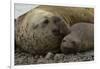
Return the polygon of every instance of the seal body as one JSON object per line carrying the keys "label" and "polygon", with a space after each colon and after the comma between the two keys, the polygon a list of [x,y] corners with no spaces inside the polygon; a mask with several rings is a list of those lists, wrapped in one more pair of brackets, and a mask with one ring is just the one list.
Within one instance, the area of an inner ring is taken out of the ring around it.
{"label": "seal body", "polygon": [[[33,12],[26,14],[28,15],[22,15],[25,17],[20,17],[18,22],[20,22],[15,24],[17,24],[16,27],[16,35],[15,33],[16,39],[15,37],[16,41],[16,46],[19,47],[25,51],[29,52],[33,54],[41,54],[41,55],[46,53],[50,51],[56,53],[54,52],[58,52],[60,48],[60,44],[63,37],[67,34],[69,29],[68,28],[67,26],[66,28],[67,24],[66,26],[62,18],[58,16],[55,16],[51,13],[49,13],[45,11],[39,10],[34,10],[36,11],[31,11]],[[21,19],[21,23],[20,21]],[[17,23],[17,20],[16,21]]]}
{"label": "seal body", "polygon": [[42,5],[36,8],[37,9],[41,9],[46,11],[49,12],[53,13],[54,15],[58,15],[64,19],[66,21],[64,22],[70,25],[70,26],[77,23],[82,22],[90,23],[94,23],[94,9],[92,8],[87,8],[75,7],[71,7],[57,6],[52,6]]}
{"label": "seal body", "polygon": [[70,28],[71,32],[68,36],[67,34],[62,41],[61,46],[61,51],[66,54],[71,53],[80,52],[93,49],[94,47],[94,24],[84,23],[78,23],[74,25]]}
{"label": "seal body", "polygon": [[88,11],[86,11],[84,7],[83,9],[81,8],[76,8],[62,7],[46,6],[40,6],[36,8],[31,10],[28,12],[22,15],[16,19],[15,30],[15,39],[16,47],[18,47],[24,50],[25,51],[29,52],[33,54],[41,54],[41,55],[46,53],[49,52],[58,52],[60,49],[60,45],[62,40],[65,35],[69,34],[70,30],[69,32],[69,26],[74,24],[78,22],[89,22],[93,23],[93,14],[92,14]]}

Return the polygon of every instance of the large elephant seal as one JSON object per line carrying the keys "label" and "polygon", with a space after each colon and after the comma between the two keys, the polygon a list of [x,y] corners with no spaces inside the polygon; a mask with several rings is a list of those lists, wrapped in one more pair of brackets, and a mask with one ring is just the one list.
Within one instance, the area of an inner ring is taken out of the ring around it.
{"label": "large elephant seal", "polygon": [[69,35],[65,36],[63,40],[62,39],[61,47],[61,51],[66,54],[71,53],[80,52],[93,49],[94,47],[94,24],[84,23],[78,23],[74,25],[70,28],[71,32]]}
{"label": "large elephant seal", "polygon": [[[16,25],[16,36],[15,34],[16,38],[15,37],[16,41],[16,45],[24,50],[33,54],[41,54],[41,55],[46,53],[50,51],[56,53],[54,52],[59,52],[60,48],[60,44],[62,39],[65,35],[69,33],[69,30],[67,26],[66,28],[67,24],[66,26],[62,18],[58,16],[54,16],[53,14],[47,12],[47,13],[44,11],[36,11],[32,13],[35,13],[33,14],[28,14],[19,25]],[[39,17],[38,15],[39,13]]]}
{"label": "large elephant seal", "polygon": [[60,44],[64,36],[68,34],[70,32],[68,28],[69,28],[69,26],[75,23],[80,22],[89,22],[93,23],[93,14],[90,13],[90,11],[88,11],[84,8],[76,8],[62,7],[46,6],[40,6],[36,8],[31,10],[28,12],[24,14],[16,19],[15,30],[15,42],[17,47],[19,47],[24,50],[31,53],[36,54],[44,54],[50,51],[53,52],[58,52],[60,48]]}

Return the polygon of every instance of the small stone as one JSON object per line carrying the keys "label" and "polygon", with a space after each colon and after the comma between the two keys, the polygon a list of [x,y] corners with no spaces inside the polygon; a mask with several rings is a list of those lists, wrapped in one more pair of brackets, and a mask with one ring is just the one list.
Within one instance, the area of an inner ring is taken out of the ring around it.
{"label": "small stone", "polygon": [[40,58],[37,60],[37,64],[41,64],[46,62],[44,58]]}
{"label": "small stone", "polygon": [[54,55],[54,54],[50,52],[49,51],[45,57],[45,59],[50,59],[51,58],[52,59]]}
{"label": "small stone", "polygon": [[62,62],[64,58],[64,54],[56,54],[54,57],[54,61],[58,63],[58,62]]}

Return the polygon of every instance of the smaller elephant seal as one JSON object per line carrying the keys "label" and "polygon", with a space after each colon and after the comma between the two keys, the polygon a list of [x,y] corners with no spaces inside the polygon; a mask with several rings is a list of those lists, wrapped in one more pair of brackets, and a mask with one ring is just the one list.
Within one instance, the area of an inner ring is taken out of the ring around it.
{"label": "smaller elephant seal", "polygon": [[78,24],[73,24],[75,25],[71,26],[70,31],[71,29],[71,33],[64,37],[61,44],[61,51],[65,54],[73,53],[87,51],[85,50],[90,50],[94,48],[94,24],[84,23],[76,23]]}

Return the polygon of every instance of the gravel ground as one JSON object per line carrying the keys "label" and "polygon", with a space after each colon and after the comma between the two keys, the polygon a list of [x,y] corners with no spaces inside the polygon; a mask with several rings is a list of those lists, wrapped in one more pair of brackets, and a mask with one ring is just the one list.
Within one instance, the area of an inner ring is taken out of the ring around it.
{"label": "gravel ground", "polygon": [[28,53],[20,51],[18,48],[15,52],[15,65],[24,65],[37,64],[41,64],[54,63],[63,63],[68,62],[66,63],[71,62],[76,62],[89,61],[93,61],[94,59],[94,51],[93,50],[85,52],[73,54],[63,55],[65,54],[59,53],[54,54],[50,52],[47,52],[49,53],[45,56],[37,56],[39,55],[34,56]]}

